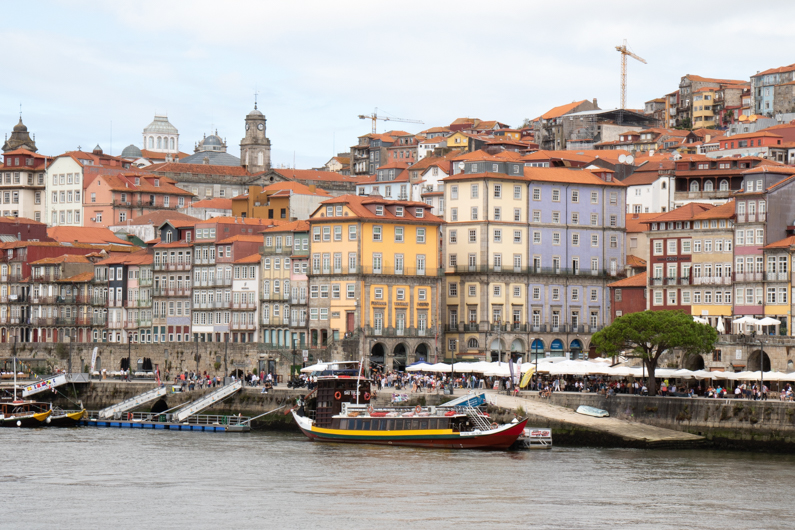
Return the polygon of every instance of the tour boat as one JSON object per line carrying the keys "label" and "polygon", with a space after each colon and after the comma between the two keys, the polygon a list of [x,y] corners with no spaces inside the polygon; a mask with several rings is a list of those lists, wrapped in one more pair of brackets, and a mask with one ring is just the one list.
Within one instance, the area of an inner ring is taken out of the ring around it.
{"label": "tour boat", "polygon": [[64,410],[57,408],[55,408],[47,423],[49,426],[62,427],[71,427],[79,425],[79,423],[86,415],[86,409],[76,410]]}
{"label": "tour boat", "polygon": [[362,376],[352,363],[334,363],[317,376],[317,388],[305,397],[302,406],[292,410],[293,417],[301,430],[310,440],[319,441],[427,447],[457,449],[509,449],[524,432],[527,418],[514,423],[499,425],[478,409],[471,407],[444,406],[432,407],[374,407],[371,403],[370,381]]}
{"label": "tour boat", "polygon": [[51,404],[42,402],[15,400],[9,400],[7,401],[0,401],[0,427],[34,427],[43,426],[52,413]]}

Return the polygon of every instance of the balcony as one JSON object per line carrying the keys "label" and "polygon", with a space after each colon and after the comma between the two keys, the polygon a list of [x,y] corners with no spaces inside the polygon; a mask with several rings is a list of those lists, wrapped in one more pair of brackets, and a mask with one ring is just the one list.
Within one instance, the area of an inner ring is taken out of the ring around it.
{"label": "balcony", "polygon": [[56,318],[38,317],[31,317],[30,324],[34,326],[51,326],[55,325]]}
{"label": "balcony", "polygon": [[270,292],[266,293],[262,293],[260,297],[260,301],[285,301],[289,300],[289,293],[277,293]]}
{"label": "balcony", "polygon": [[471,323],[465,325],[465,330],[469,332],[478,332],[479,330],[479,324],[475,322],[469,322]]}
{"label": "balcony", "polygon": [[140,278],[139,281],[139,286],[142,287],[149,287],[153,285],[153,279],[152,277],[148,277],[146,278]]}
{"label": "balcony", "polygon": [[74,316],[70,317],[57,317],[55,320],[55,326],[74,326],[77,322],[77,318]]}
{"label": "balcony", "polygon": [[89,316],[78,316],[76,324],[79,326],[88,326],[92,325],[93,319]]}
{"label": "balcony", "polygon": [[214,280],[214,285],[217,286],[231,286],[232,282],[232,280],[231,276],[229,277],[216,277]]}
{"label": "balcony", "polygon": [[232,309],[247,310],[256,310],[258,304],[254,302],[241,302],[237,303],[233,302],[232,305]]}
{"label": "balcony", "polygon": [[[715,190],[711,191],[675,191],[674,196],[674,201],[701,200],[713,200],[726,199],[730,198],[733,192],[730,190]],[[743,222],[738,219],[738,222]]]}
{"label": "balcony", "polygon": [[178,262],[154,262],[154,270],[161,271],[186,271],[191,270],[191,263],[188,261],[182,261]]}
{"label": "balcony", "polygon": [[26,295],[22,294],[10,294],[8,297],[8,303],[15,304],[21,304],[28,303],[28,298]]}
{"label": "balcony", "polygon": [[107,305],[109,306],[107,307],[122,307],[123,305],[123,301],[121,300],[109,300]]}
{"label": "balcony", "polygon": [[108,281],[106,277],[95,277],[91,279],[91,283],[94,284],[107,284]]}
{"label": "balcony", "polygon": [[112,321],[107,323],[107,327],[110,329],[122,329],[124,323],[121,321]]}
{"label": "balcony", "polygon": [[247,322],[232,322],[230,325],[230,329],[235,330],[252,330],[256,329],[256,324],[252,322],[251,323]]}
{"label": "balcony", "polygon": [[625,271],[621,270],[614,271],[606,269],[561,268],[559,267],[497,267],[485,265],[458,265],[454,267],[448,267],[444,270],[446,274],[470,274],[474,273],[481,274],[519,274],[533,276],[569,276],[603,278],[617,278],[625,276]]}
{"label": "balcony", "polygon": [[364,333],[369,336],[405,337],[430,337],[434,336],[435,332],[433,328],[405,327],[397,327],[375,328],[371,326],[364,326]]}
{"label": "balcony", "polygon": [[91,297],[91,305],[104,306],[107,304],[107,298],[104,296],[97,296],[95,295]]}
{"label": "balcony", "polygon": [[785,272],[765,272],[765,281],[774,282],[787,282],[789,279],[789,274]]}
{"label": "balcony", "polygon": [[126,320],[124,324],[124,328],[127,329],[133,329],[138,328],[138,321],[136,320]]}
{"label": "balcony", "polygon": [[[362,266],[360,269],[362,274],[383,275],[416,276],[434,277],[443,275],[444,271],[441,269],[436,269],[409,267],[397,268],[390,266],[383,266],[379,268],[375,268],[371,266]],[[355,274],[349,270],[346,274]],[[324,274],[328,274],[326,271]]]}
{"label": "balcony", "polygon": [[107,315],[99,316],[94,315],[96,316],[92,316],[91,321],[91,325],[94,326],[106,326],[107,324]]}
{"label": "balcony", "polygon": [[734,282],[759,282],[763,281],[764,273],[760,272],[748,272],[744,273],[734,273]]}
{"label": "balcony", "polygon": [[700,285],[732,285],[731,277],[694,277],[692,284],[697,286]]}
{"label": "balcony", "polygon": [[42,283],[48,283],[56,281],[61,279],[60,271],[55,271],[55,272],[40,274],[42,273],[36,273],[32,274],[32,281]]}

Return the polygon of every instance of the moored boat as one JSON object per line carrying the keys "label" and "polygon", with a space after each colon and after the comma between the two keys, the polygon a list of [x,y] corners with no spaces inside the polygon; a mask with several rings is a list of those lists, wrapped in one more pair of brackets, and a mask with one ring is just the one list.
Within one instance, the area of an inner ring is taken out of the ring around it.
{"label": "moored boat", "polygon": [[86,409],[76,410],[64,410],[56,407],[46,424],[50,426],[61,427],[71,427],[78,426],[80,421],[86,416]]}
{"label": "moored boat", "polygon": [[359,375],[358,363],[335,363],[317,377],[317,388],[307,395],[302,406],[292,411],[293,417],[303,433],[312,440],[318,441],[464,449],[470,448],[485,449],[509,449],[524,431],[528,419],[523,419],[514,423],[499,425],[479,410],[470,406],[408,407],[376,407],[369,403],[372,398],[369,380]]}
{"label": "moored boat", "polygon": [[13,401],[0,401],[0,427],[35,427],[42,426],[52,413],[51,406],[49,403],[31,401],[13,400]]}

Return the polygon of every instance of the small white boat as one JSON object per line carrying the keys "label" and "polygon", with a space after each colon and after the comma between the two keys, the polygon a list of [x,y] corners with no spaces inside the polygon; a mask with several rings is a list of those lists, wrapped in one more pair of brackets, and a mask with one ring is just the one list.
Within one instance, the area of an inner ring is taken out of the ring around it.
{"label": "small white boat", "polygon": [[577,408],[576,412],[580,414],[586,415],[594,417],[608,417],[609,413],[605,410],[593,407],[581,405]]}

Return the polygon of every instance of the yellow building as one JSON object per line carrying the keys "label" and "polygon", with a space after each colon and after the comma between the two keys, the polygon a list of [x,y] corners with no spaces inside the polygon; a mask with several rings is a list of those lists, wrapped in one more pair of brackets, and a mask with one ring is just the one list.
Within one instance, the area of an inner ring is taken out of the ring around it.
{"label": "yellow building", "polygon": [[793,335],[792,310],[792,300],[789,299],[792,292],[792,272],[789,266],[795,256],[795,236],[789,236],[781,240],[770,244],[764,247],[765,269],[765,298],[764,315],[780,320],[779,332],[786,335]]}
{"label": "yellow building", "polygon": [[439,321],[441,280],[439,270],[441,218],[431,214],[431,206],[424,203],[388,200],[377,196],[344,195],[324,202],[310,215],[309,336],[311,349],[340,345],[347,355],[359,358],[362,352],[369,352],[371,363],[399,369],[419,358],[435,362],[436,337]]}
{"label": "yellow building", "polygon": [[693,95],[693,121],[692,125],[693,129],[713,127],[716,125],[714,110],[715,92],[715,88],[705,87],[696,91]]}
{"label": "yellow building", "polygon": [[[708,320],[712,326],[717,327],[719,318],[730,318],[733,314],[733,280],[732,269],[734,232],[732,219],[736,208],[733,200],[725,204],[693,215],[692,220],[692,239],[682,239],[682,255],[691,254],[690,277],[692,288],[682,290],[683,304],[691,304],[691,315]],[[724,329],[730,331],[729,320],[724,320]],[[677,276],[666,271],[666,278]],[[676,263],[667,265],[675,271]],[[683,278],[688,276],[686,272],[682,272]]]}

